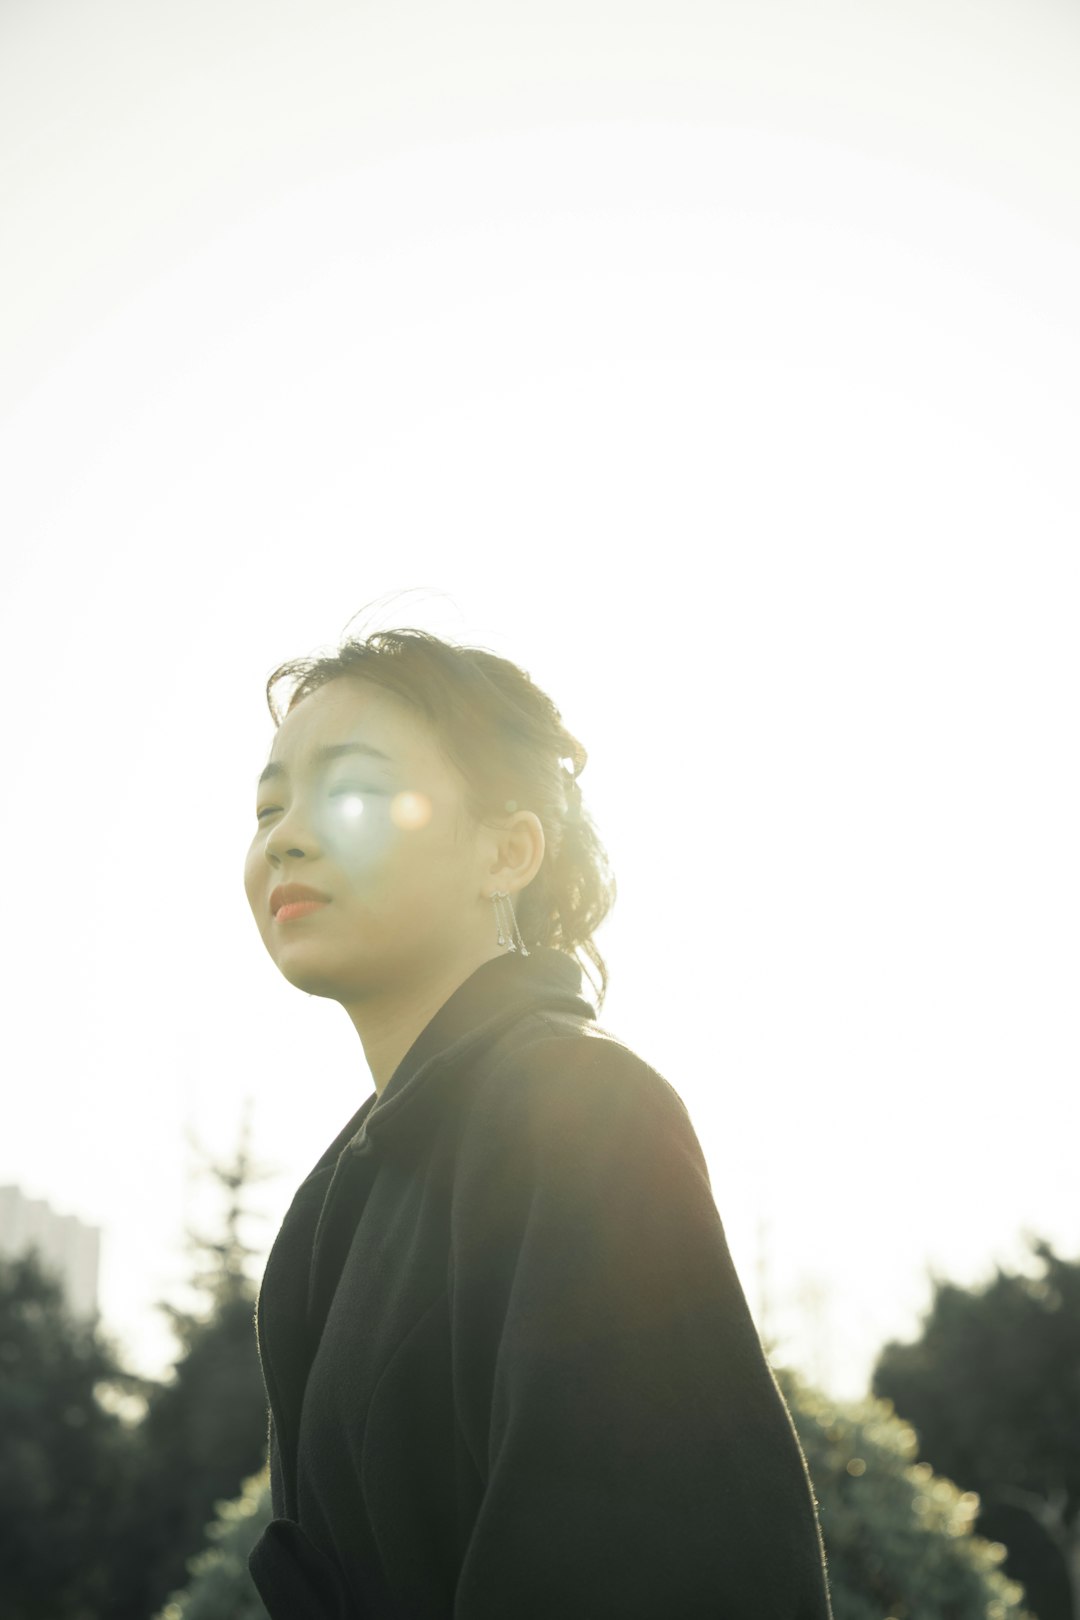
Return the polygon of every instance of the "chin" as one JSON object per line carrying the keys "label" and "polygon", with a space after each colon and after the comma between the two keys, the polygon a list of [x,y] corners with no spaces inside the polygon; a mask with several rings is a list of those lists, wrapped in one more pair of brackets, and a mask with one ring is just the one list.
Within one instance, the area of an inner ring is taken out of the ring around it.
{"label": "chin", "polygon": [[340,980],[314,964],[297,961],[283,963],[279,961],[276,965],[284,978],[294,987],[308,994],[340,1000],[345,990]]}
{"label": "chin", "polygon": [[344,1005],[363,998],[374,986],[377,977],[372,968],[367,965],[353,961],[335,966],[323,952],[321,959],[314,953],[285,951],[275,959],[275,964],[282,975],[291,985],[307,994],[337,1001]]}

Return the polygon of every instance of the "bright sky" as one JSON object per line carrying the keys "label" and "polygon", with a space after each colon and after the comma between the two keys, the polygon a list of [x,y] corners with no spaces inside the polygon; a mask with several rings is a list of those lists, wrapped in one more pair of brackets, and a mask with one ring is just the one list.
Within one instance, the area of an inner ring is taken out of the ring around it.
{"label": "bright sky", "polygon": [[1080,424],[1080,15],[1061,0],[779,0],[549,0],[548,4],[203,0],[18,0],[0,17],[0,453],[4,460],[3,971],[8,1085],[0,1179],[104,1229],[101,1307],[135,1365],[160,1373],[174,1347],[151,1302],[181,1295],[183,1222],[212,1215],[191,1181],[185,1131],[227,1157],[250,1097],[256,1153],[278,1171],[258,1192],[264,1252],[298,1182],[372,1085],[342,1009],[295,992],[266,957],[242,891],[257,775],[273,740],[263,683],[278,661],[335,643],[354,613],[388,592],[420,590],[385,617],[487,645],[530,671],[592,754],[581,784],[616,866],[620,900],[599,938],[613,975],[601,1021],[665,1074],[691,1110],[747,1298],[784,1355],[838,1395],[861,1394],[881,1343],[916,1332],[930,1264],[963,1283],[1022,1259],[1024,1229],[1080,1254],[1076,1184],[1079,861],[1077,447]]}

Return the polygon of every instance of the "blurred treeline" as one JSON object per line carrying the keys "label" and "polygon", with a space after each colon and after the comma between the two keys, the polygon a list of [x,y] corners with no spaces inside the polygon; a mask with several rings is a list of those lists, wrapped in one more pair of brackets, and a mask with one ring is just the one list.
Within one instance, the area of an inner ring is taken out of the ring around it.
{"label": "blurred treeline", "polygon": [[[171,1379],[157,1384],[129,1375],[97,1326],[69,1318],[57,1286],[32,1257],[0,1263],[0,1617],[15,1620],[259,1620],[265,1613],[247,1574],[247,1553],[271,1513],[265,1472],[266,1410],[253,1329],[255,1290],[238,1232],[253,1171],[243,1144],[231,1166],[209,1166],[228,1198],[220,1240],[193,1239],[195,1284],[205,1308],[185,1313],[167,1305],[181,1349]],[[836,1620],[1080,1620],[1080,1266],[1032,1237],[1037,1269],[964,1290],[937,1277],[918,1341],[883,1347],[863,1402],[837,1403],[787,1368],[775,1368],[805,1453],[819,1508]]]}
{"label": "blurred treeline", "polygon": [[253,1327],[256,1287],[247,1269],[251,1253],[240,1240],[246,1192],[258,1177],[249,1160],[246,1129],[231,1165],[210,1164],[209,1173],[225,1196],[221,1235],[215,1239],[188,1232],[195,1309],[186,1311],[164,1302],[180,1351],[170,1378],[160,1383],[129,1373],[99,1325],[70,1317],[58,1281],[39,1266],[36,1254],[0,1262],[0,1617],[4,1620],[147,1620],[187,1578],[187,1561],[200,1547],[217,1503],[234,1495],[243,1479],[264,1465],[268,1419]]}

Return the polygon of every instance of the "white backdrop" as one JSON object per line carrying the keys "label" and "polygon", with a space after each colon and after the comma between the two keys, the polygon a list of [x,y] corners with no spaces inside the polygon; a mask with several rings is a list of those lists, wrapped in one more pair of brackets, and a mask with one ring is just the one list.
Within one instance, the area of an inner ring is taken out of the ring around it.
{"label": "white backdrop", "polygon": [[550,692],[591,753],[582,788],[611,849],[621,897],[600,938],[613,978],[601,1020],[664,1073],[691,1109],[750,1305],[789,1358],[839,1394],[860,1393],[882,1340],[915,1332],[930,1263],[967,1282],[1021,1259],[1024,1228],[1080,1252],[1075,1197],[1078,865],[1076,467],[1080,357],[1080,20],[1052,3],[722,4],[362,5],[23,1],[0,17],[2,437],[4,508],[3,972],[8,1083],[0,1178],[105,1228],[102,1310],[138,1365],[160,1373],[173,1349],[151,1301],[183,1286],[182,1223],[213,1216],[190,1179],[185,1129],[227,1155],[250,1096],[257,1152],[279,1170],[258,1194],[264,1250],[297,1182],[371,1087],[356,1035],[339,1008],[296,994],[266,959],[243,897],[241,869],[271,727],[262,685],[278,661],[334,642],[351,615],[382,594],[419,587],[386,622],[416,622],[514,657]]}

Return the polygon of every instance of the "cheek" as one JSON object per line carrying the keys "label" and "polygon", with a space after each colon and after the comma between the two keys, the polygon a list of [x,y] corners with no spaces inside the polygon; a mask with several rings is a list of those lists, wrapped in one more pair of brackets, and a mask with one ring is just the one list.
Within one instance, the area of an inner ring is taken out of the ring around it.
{"label": "cheek", "polygon": [[257,904],[265,898],[266,885],[265,880],[267,870],[261,840],[257,835],[246,855],[244,863],[244,886],[248,901],[254,911]]}
{"label": "cheek", "polygon": [[403,859],[400,847],[401,837],[395,830],[370,825],[362,828],[334,826],[327,828],[322,838],[322,850],[333,869],[341,874],[346,886],[359,894],[368,893],[382,885]]}
{"label": "cheek", "polygon": [[372,855],[369,863],[359,862],[351,874],[358,891],[368,890],[373,900],[385,900],[388,906],[413,907],[417,905],[429,909],[440,909],[442,897],[457,886],[460,854],[439,831],[429,827],[418,831],[395,830]]}
{"label": "cheek", "polygon": [[475,882],[473,868],[466,850],[446,832],[426,830],[423,834],[413,835],[404,857],[410,868],[410,881],[417,887],[422,887],[433,896],[437,895],[450,904],[457,906],[461,897]]}
{"label": "cheek", "polygon": [[328,821],[321,830],[323,848],[358,891],[398,890],[430,883],[460,856],[452,841],[449,820],[424,794],[402,793],[397,800],[380,807],[378,814],[366,822]]}

